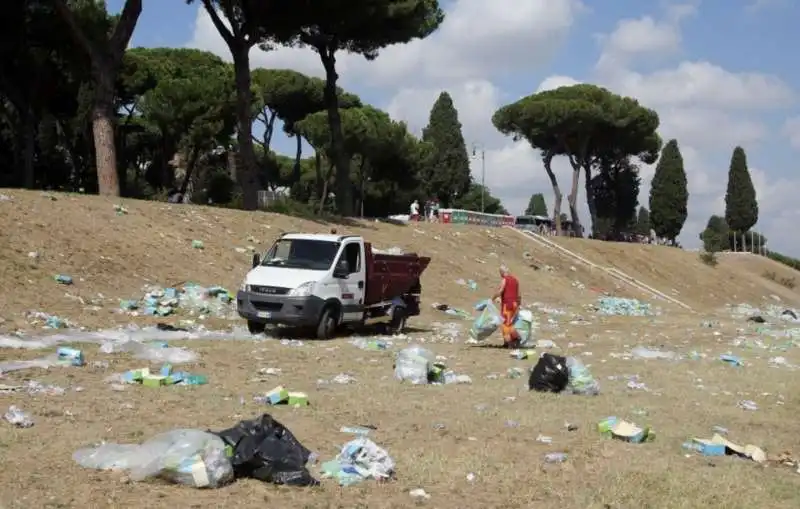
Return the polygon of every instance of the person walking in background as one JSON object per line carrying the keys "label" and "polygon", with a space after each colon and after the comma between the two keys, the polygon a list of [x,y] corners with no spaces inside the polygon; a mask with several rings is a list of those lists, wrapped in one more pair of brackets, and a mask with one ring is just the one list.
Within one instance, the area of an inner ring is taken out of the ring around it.
{"label": "person walking in background", "polygon": [[439,212],[440,206],[438,198],[434,198],[432,202],[431,209],[432,207],[431,214],[431,218],[433,222],[438,222],[439,220]]}
{"label": "person walking in background", "polygon": [[501,278],[501,282],[496,292],[492,297],[492,301],[500,300],[501,308],[501,315],[503,319],[502,330],[505,348],[518,348],[520,343],[520,337],[514,326],[519,310],[521,302],[521,298],[518,279],[512,275],[509,270],[505,265],[501,265],[499,271]]}
{"label": "person walking in background", "polygon": [[409,217],[410,221],[419,221],[420,218],[419,213],[419,204],[418,200],[415,199],[412,203],[410,207],[410,212]]}

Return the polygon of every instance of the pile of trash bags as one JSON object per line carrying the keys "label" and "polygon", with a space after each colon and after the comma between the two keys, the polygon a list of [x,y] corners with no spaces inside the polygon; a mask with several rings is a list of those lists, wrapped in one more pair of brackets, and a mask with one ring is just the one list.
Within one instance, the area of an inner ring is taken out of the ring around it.
{"label": "pile of trash bags", "polygon": [[106,443],[93,447],[77,450],[72,458],[83,467],[101,470],[125,470],[133,481],[157,478],[197,488],[217,488],[230,483],[239,478],[251,478],[271,483],[298,486],[313,486],[319,484],[306,468],[312,453],[299,442],[291,432],[267,413],[255,419],[241,421],[234,427],[218,432],[205,431],[194,429],[178,429],[159,434],[141,444],[124,444]]}
{"label": "pile of trash bags", "polygon": [[599,384],[586,367],[580,360],[574,357],[566,357],[545,353],[540,356],[537,363],[531,371],[529,379],[529,389],[539,392],[561,393],[567,391],[573,394],[586,395],[598,395],[600,391]]}
{"label": "pile of trash bags", "polygon": [[[503,319],[500,311],[494,303],[490,300],[484,300],[475,305],[475,310],[481,312],[474,321],[470,330],[470,338],[474,341],[480,342],[489,338],[503,324]],[[528,345],[532,339],[535,320],[532,312],[528,310],[520,310],[515,320],[514,325],[520,339],[520,346],[524,347]]]}

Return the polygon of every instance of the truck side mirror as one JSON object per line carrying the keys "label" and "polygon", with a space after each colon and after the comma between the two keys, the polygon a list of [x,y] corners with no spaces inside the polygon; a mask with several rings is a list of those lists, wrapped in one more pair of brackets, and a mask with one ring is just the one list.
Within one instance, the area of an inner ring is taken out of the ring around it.
{"label": "truck side mirror", "polygon": [[340,260],[335,267],[332,274],[334,278],[341,279],[346,279],[349,275],[347,262],[344,260]]}
{"label": "truck side mirror", "polygon": [[254,268],[258,266],[260,264],[261,260],[260,255],[257,253],[256,252],[253,256],[252,261],[252,267]]}

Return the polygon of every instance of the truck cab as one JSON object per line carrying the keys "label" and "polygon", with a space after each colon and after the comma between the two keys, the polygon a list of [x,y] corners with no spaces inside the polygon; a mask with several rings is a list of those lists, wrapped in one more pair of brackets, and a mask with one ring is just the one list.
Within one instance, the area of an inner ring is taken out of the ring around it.
{"label": "truck cab", "polygon": [[358,325],[370,318],[393,315],[401,308],[407,317],[419,313],[419,276],[431,260],[413,255],[376,255],[361,236],[328,234],[287,233],[281,236],[263,256],[254,255],[252,268],[247,274],[237,295],[237,311],[246,320],[251,333],[261,333],[267,324],[316,328],[318,337],[326,339],[341,325]]}

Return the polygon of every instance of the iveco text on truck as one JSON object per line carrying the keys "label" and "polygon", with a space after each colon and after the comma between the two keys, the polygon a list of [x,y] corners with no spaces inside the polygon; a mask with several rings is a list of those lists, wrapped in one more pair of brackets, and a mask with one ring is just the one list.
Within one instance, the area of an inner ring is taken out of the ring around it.
{"label": "iveco text on truck", "polygon": [[315,328],[318,339],[329,339],[339,327],[357,327],[375,319],[388,319],[391,330],[398,332],[404,329],[407,317],[418,315],[420,311],[421,275],[430,263],[430,258],[412,254],[387,254],[373,251],[372,246],[360,236],[350,235],[287,233],[282,235],[263,256],[254,255],[252,267],[237,294],[237,308],[239,315],[246,319],[250,333],[262,333],[268,324]]}

